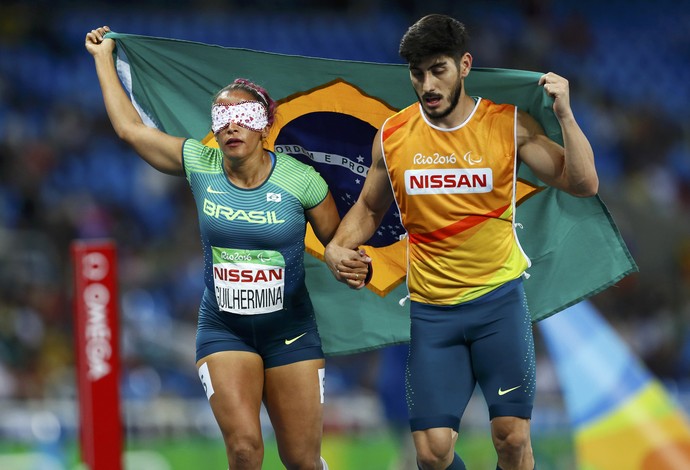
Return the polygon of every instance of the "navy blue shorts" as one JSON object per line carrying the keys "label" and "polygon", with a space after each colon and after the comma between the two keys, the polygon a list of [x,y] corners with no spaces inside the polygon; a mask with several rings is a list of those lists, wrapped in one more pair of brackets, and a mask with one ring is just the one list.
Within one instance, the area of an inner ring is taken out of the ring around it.
{"label": "navy blue shorts", "polygon": [[271,313],[252,315],[242,315],[219,311],[213,298],[206,291],[200,306],[196,343],[196,361],[216,352],[227,351],[246,351],[256,353],[262,357],[266,369],[306,360],[325,358],[311,303],[308,299],[301,308],[285,309]]}
{"label": "navy blue shorts", "polygon": [[536,372],[532,326],[521,278],[518,278],[477,299],[454,306],[438,306],[411,302],[411,338],[407,372],[407,399],[412,431],[441,427],[448,427],[458,431],[461,417],[478,382],[488,406],[490,418],[506,415],[530,419],[534,400]]}

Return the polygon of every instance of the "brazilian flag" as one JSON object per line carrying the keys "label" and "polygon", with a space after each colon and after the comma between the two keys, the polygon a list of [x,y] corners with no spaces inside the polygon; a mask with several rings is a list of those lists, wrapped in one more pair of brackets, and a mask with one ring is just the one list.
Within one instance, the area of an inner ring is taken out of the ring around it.
{"label": "brazilian flag", "polygon": [[[329,185],[342,217],[357,199],[371,163],[371,147],[374,135],[385,119],[416,100],[406,66],[286,55],[161,38],[115,33],[108,33],[117,42],[116,55],[118,73],[144,121],[171,135],[194,138],[215,146],[210,129],[210,110],[215,93],[238,77],[246,78],[265,87],[280,106],[267,143],[270,149],[286,153],[316,168]],[[517,222],[522,247],[533,262],[525,286],[532,318],[536,322],[607,288],[637,268],[608,211],[598,196],[580,199],[546,186],[523,165],[519,172]],[[332,355],[358,352],[409,340],[409,311],[398,302],[407,295],[405,276],[407,262],[403,228],[394,204],[366,248],[375,265],[374,276],[368,288],[356,292],[337,282],[323,263],[323,248],[310,232],[306,238],[307,283],[316,311],[325,353]],[[501,69],[474,68],[466,80],[467,93],[501,103],[512,103],[536,117],[552,140],[562,143],[559,125],[552,111],[552,101],[537,84],[541,73]]]}

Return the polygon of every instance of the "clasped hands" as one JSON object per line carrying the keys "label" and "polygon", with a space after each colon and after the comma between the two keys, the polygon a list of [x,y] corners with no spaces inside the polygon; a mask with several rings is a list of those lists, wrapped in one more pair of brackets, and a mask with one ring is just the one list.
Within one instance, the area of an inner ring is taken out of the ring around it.
{"label": "clasped hands", "polygon": [[366,285],[371,268],[371,259],[363,249],[354,250],[330,244],[325,249],[324,257],[327,265],[337,280],[344,283],[353,289],[361,289]]}

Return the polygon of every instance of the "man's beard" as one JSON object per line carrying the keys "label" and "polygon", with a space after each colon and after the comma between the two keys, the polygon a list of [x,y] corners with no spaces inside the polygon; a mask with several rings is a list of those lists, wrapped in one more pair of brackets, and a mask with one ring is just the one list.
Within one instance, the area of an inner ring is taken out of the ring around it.
{"label": "man's beard", "polygon": [[450,104],[446,110],[434,111],[430,111],[424,107],[424,102],[422,98],[418,95],[418,100],[422,106],[425,114],[431,119],[437,120],[445,118],[453,112],[457,106],[463,89],[463,84],[461,78],[458,78],[455,88],[450,96]]}

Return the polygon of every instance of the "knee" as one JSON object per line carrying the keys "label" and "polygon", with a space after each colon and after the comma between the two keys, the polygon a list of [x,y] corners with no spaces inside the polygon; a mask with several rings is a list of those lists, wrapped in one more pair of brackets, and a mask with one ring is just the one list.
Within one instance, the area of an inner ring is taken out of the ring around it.
{"label": "knee", "polygon": [[494,429],[493,436],[493,441],[495,448],[500,460],[515,461],[521,461],[529,454],[531,454],[531,444],[528,430],[507,426]]}
{"label": "knee", "polygon": [[509,434],[494,438],[494,445],[498,454],[501,455],[519,455],[524,453],[530,449],[529,440],[525,438],[517,433],[511,433]]}
{"label": "knee", "polygon": [[426,470],[444,469],[447,468],[451,461],[454,454],[454,449],[450,442],[432,441],[428,441],[421,445],[417,445],[417,462],[421,469]]}
{"label": "knee", "polygon": [[303,455],[299,456],[295,455],[291,456],[281,456],[281,460],[286,469],[287,470],[321,470],[321,459],[319,455],[315,457],[312,455]]}
{"label": "knee", "polygon": [[284,434],[277,435],[278,453],[281,461],[286,470],[320,470],[322,465],[320,456],[321,444],[321,440],[320,436],[306,436],[292,433],[289,440]]}
{"label": "knee", "polygon": [[263,460],[263,444],[260,438],[248,437],[238,438],[237,437],[230,439],[225,439],[226,449],[230,468],[258,468]]}
{"label": "knee", "polygon": [[433,470],[438,469],[445,468],[445,457],[437,454],[429,453],[418,453],[417,458],[417,462],[420,469],[425,470]]}

